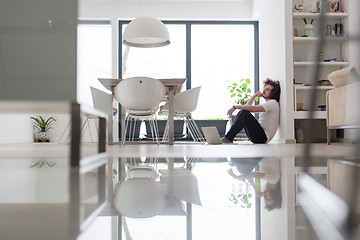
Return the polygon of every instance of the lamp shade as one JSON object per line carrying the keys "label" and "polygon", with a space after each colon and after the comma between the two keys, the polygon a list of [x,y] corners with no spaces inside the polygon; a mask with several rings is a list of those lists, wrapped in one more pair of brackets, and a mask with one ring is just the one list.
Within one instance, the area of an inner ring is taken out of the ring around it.
{"label": "lamp shade", "polygon": [[123,44],[128,46],[137,47],[148,48],[165,46],[170,44],[170,37],[169,32],[166,26],[159,20],[155,18],[146,16],[142,16],[131,21],[125,29],[123,36]]}

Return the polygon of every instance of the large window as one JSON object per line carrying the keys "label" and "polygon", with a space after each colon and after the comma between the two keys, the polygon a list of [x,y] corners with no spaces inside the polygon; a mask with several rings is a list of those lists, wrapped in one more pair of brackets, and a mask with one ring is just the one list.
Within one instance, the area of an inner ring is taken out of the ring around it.
{"label": "large window", "polygon": [[202,86],[201,94],[196,111],[193,115],[196,118],[226,118],[226,113],[229,107],[234,104],[234,100],[230,98],[228,87],[232,83],[244,78],[250,79],[252,83],[250,87],[253,92],[254,88],[254,25],[228,25],[224,24],[214,25],[203,24],[191,26],[191,87]]}
{"label": "large window", "polygon": [[[230,98],[228,87],[230,83],[246,78],[250,79],[251,83],[250,87],[253,91],[258,89],[258,63],[257,22],[209,21],[164,21],[170,31],[171,44],[167,46],[159,48],[131,48],[119,43],[120,54],[119,65],[119,78],[125,78],[135,76],[145,76],[157,78],[187,78],[187,83],[186,88],[202,86],[197,109],[193,114],[194,117],[199,119],[216,118],[222,118],[226,119],[226,113],[229,107],[234,104],[234,99]],[[123,31],[128,23],[128,21],[120,21],[119,25],[120,29],[120,34],[119,38],[121,41]]]}
{"label": "large window", "polygon": [[77,67],[78,71],[77,90],[77,98],[80,103],[92,105],[92,101],[91,92],[89,86],[92,86],[99,89],[106,90],[97,79],[100,78],[110,78],[112,74],[111,69],[111,26],[109,21],[81,21],[78,27]]}
{"label": "large window", "polygon": [[[171,38],[171,44],[165,47],[155,48],[136,48],[123,45],[121,62],[122,74],[122,78],[125,78],[137,76],[144,76],[156,78],[186,78],[186,30],[184,25],[173,24],[168,26],[168,28]],[[127,26],[125,25],[123,29]]]}

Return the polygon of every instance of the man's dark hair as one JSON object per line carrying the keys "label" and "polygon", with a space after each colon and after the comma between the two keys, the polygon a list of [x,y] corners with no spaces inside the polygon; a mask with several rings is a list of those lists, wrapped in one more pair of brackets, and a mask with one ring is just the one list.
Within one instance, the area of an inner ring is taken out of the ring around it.
{"label": "man's dark hair", "polygon": [[270,204],[267,204],[265,201],[265,209],[267,209],[269,211],[276,209],[280,209],[281,207],[282,202],[281,185],[280,181],[279,181],[275,184],[269,184],[268,188],[269,187],[270,188],[271,198],[273,199],[274,203]]}
{"label": "man's dark hair", "polygon": [[264,80],[264,86],[269,85],[273,87],[273,88],[270,94],[270,99],[275,99],[278,103],[280,100],[280,96],[281,92],[280,85],[279,81],[275,80],[274,80],[267,78],[268,79]]}

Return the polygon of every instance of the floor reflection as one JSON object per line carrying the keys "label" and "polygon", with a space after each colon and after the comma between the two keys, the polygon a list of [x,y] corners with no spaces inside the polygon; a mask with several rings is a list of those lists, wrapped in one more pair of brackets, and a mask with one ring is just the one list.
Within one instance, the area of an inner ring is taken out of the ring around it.
{"label": "floor reflection", "polygon": [[[114,205],[124,217],[122,219],[122,224],[124,239],[185,239],[189,233],[193,239],[239,239],[238,230],[245,239],[256,239],[256,216],[255,191],[248,181],[240,181],[228,175],[232,160],[224,158],[174,158],[161,158],[157,159],[145,158],[128,158],[122,160],[122,179],[115,185],[114,200]],[[246,161],[249,159],[236,159],[237,162]],[[129,188],[129,183],[136,183]],[[249,172],[261,161],[259,160]],[[178,211],[173,210],[178,207]]]}
{"label": "floor reflection", "polygon": [[[239,174],[235,174],[232,167],[228,171],[229,175],[238,180],[246,181],[253,187],[255,191],[255,195],[260,198],[264,198],[265,208],[269,211],[274,209],[278,209],[281,207],[282,199],[281,191],[280,172],[280,161],[278,158],[270,157],[266,157],[264,158],[252,158],[246,159],[232,158],[230,161],[230,165],[235,166],[238,173]],[[246,200],[243,195],[242,201]],[[255,170],[256,167],[259,170]]]}

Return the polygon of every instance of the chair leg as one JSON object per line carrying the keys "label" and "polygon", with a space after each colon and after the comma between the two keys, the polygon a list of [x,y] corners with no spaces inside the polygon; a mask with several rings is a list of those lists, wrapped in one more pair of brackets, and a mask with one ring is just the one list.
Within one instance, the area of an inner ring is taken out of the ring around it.
{"label": "chair leg", "polygon": [[153,120],[151,119],[149,120],[150,128],[151,132],[152,140],[155,141],[154,135]]}
{"label": "chair leg", "polygon": [[122,146],[125,142],[127,129],[128,127],[128,121],[129,121],[128,117],[126,118],[125,119],[125,127],[122,132],[122,137],[121,142]]}
{"label": "chair leg", "polygon": [[168,137],[169,123],[168,121],[170,120],[167,120],[166,125],[164,131],[163,137],[162,141],[165,142],[166,142],[166,141]]}
{"label": "chair leg", "polygon": [[132,123],[130,124],[131,128],[131,141],[134,141],[135,131],[136,120],[130,122]]}
{"label": "chair leg", "polygon": [[205,141],[204,140],[204,138],[200,130],[195,122],[192,118],[191,114],[187,114],[189,115],[186,115],[185,120],[189,131],[194,141],[201,142]]}
{"label": "chair leg", "polygon": [[90,139],[91,143],[93,143],[92,133],[91,132],[90,123],[92,119],[88,117],[86,117],[87,122],[86,120],[88,131],[89,131]]}
{"label": "chair leg", "polygon": [[[65,133],[69,127],[71,123],[71,121],[69,121],[66,127],[61,135],[59,139],[59,143],[61,143],[61,140]],[[70,134],[69,133],[65,139],[64,138],[64,143],[67,143],[67,139],[68,139]]]}
{"label": "chair leg", "polygon": [[187,128],[190,135],[193,140],[193,141],[197,141],[193,132],[193,130],[191,124],[190,124],[188,119],[185,117],[184,120],[186,125],[186,129]]}
{"label": "chair leg", "polygon": [[[155,120],[153,119],[151,119],[150,122],[152,126],[151,125],[152,132],[151,130],[152,134],[153,141],[156,141],[154,140],[156,139],[158,146],[159,144],[159,140],[158,135],[156,130],[158,129],[156,129]],[[154,136],[154,134],[155,135],[155,139]]]}
{"label": "chair leg", "polygon": [[160,146],[159,137],[159,131],[157,121],[156,115],[155,117],[154,122],[155,128],[155,132],[158,146],[159,144]]}
{"label": "chair leg", "polygon": [[199,143],[200,142],[204,142],[205,140],[205,139],[201,131],[195,122],[190,115],[190,121],[193,125],[195,131],[197,135]]}

